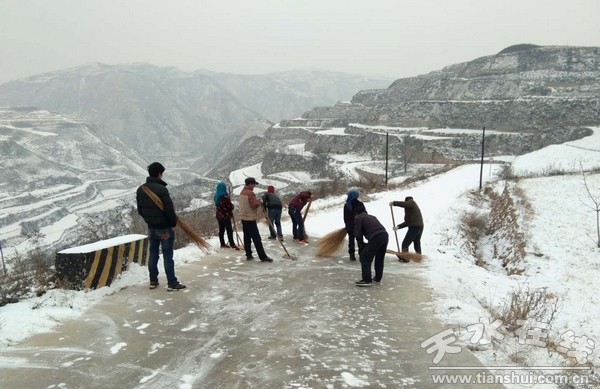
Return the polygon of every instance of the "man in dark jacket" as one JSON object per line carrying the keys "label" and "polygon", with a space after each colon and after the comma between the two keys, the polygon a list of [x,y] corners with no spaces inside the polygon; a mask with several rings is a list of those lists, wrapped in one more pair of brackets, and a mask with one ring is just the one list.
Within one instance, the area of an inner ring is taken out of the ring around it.
{"label": "man in dark jacket", "polygon": [[[356,282],[355,284],[362,287],[371,286],[374,282],[378,284],[382,280],[384,265],[384,259],[389,238],[384,226],[380,223],[376,217],[368,214],[364,206],[356,203],[358,200],[353,203],[354,223],[354,233],[360,248],[360,258],[362,273],[362,279]],[[374,259],[375,278],[372,278],[371,265]],[[366,245],[364,242],[364,237],[369,241]]]}
{"label": "man in dark jacket", "polygon": [[[270,234],[269,239],[275,239],[277,232],[277,237],[281,242],[283,238],[281,223],[282,206],[282,202],[280,198],[275,192],[275,187],[270,184],[266,193],[264,193],[262,197],[263,201],[263,205],[267,210],[267,215],[270,222],[269,227]],[[277,231],[274,231],[276,227]]]}
{"label": "man in dark jacket", "polygon": [[[138,213],[142,216],[148,227],[149,251],[149,259],[148,266],[150,282],[150,289],[156,289],[159,284],[158,277],[159,245],[162,249],[164,268],[167,279],[167,291],[183,289],[187,287],[179,283],[175,273],[173,257],[175,234],[173,228],[177,223],[177,218],[172,200],[166,187],[167,183],[162,180],[162,176],[165,170],[164,166],[157,161],[148,166],[149,177],[146,178],[146,183],[138,188],[136,195]],[[161,207],[144,191],[144,186],[160,199]]]}
{"label": "man in dark jacket", "polygon": [[[402,243],[402,252],[409,252],[409,247],[413,242],[415,251],[421,255],[421,244],[420,240],[424,229],[424,223],[420,209],[417,204],[411,196],[407,196],[404,201],[395,201],[389,202],[390,206],[396,206],[404,208],[405,212],[404,222],[394,227],[394,231],[408,226],[408,230]],[[400,261],[408,262],[408,260],[399,257]]]}
{"label": "man in dark jacket", "polygon": [[[357,188],[350,188],[347,194],[347,199],[345,204],[343,213],[344,217],[344,222],[348,238],[348,250],[350,261],[356,261],[355,252],[355,241],[356,241],[354,233],[354,214],[352,210],[353,204],[360,205],[364,206],[364,204],[358,200],[359,192]],[[360,255],[360,249],[359,252]]]}

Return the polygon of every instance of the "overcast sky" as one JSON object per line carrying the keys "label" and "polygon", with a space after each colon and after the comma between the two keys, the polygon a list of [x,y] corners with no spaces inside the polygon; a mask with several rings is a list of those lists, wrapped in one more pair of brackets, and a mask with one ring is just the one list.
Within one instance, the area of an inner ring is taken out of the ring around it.
{"label": "overcast sky", "polygon": [[187,71],[205,69],[220,72],[261,74],[297,69],[318,69],[370,75],[382,75],[398,78],[427,73],[448,65],[494,54],[508,46],[520,43],[549,45],[600,46],[600,0],[358,0],[0,0],[0,83],[42,72],[77,66],[92,62],[111,64],[145,62],[161,66],[173,66]]}

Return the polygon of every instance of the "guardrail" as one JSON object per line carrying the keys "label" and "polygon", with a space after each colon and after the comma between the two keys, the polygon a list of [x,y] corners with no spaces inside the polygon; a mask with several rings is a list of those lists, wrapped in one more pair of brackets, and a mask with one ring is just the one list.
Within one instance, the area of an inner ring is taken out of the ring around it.
{"label": "guardrail", "polygon": [[148,263],[149,247],[147,236],[138,234],[131,234],[63,250],[56,254],[55,266],[58,278],[67,282],[75,289],[94,289],[105,286],[109,286],[120,274],[126,271],[130,263],[137,263],[145,267]]}

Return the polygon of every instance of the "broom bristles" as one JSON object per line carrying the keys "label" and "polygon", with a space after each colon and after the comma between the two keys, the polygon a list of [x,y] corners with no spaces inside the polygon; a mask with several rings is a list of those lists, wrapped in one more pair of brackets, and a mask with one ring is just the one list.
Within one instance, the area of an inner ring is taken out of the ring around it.
{"label": "broom bristles", "polygon": [[206,240],[193,230],[193,228],[186,222],[178,217],[177,224],[190,239],[203,251],[207,253],[211,251],[212,247]]}
{"label": "broom bristles", "polygon": [[346,228],[342,228],[331,232],[327,234],[318,240],[316,244],[317,248],[316,256],[329,256],[333,254],[340,249],[344,241],[347,234]]}
{"label": "broom bristles", "polygon": [[409,252],[403,252],[402,251],[401,256],[406,258],[412,261],[417,262],[421,262],[423,258],[426,258],[422,254]]}
{"label": "broom bristles", "polygon": [[427,258],[426,256],[418,253],[410,252],[399,252],[392,250],[387,249],[386,252],[390,254],[394,254],[397,256],[408,259],[408,260],[416,262],[420,262],[424,259]]}

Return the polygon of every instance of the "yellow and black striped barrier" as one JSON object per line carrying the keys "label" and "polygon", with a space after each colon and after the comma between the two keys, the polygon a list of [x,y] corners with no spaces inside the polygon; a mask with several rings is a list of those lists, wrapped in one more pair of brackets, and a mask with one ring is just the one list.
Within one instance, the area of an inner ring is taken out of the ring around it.
{"label": "yellow and black striped barrier", "polygon": [[63,250],[57,253],[55,267],[59,279],[66,281],[75,289],[94,289],[105,286],[109,286],[121,273],[126,271],[130,263],[137,263],[142,266],[147,266],[149,253],[149,246],[147,236],[138,234],[132,234],[101,241],[86,245]]}

